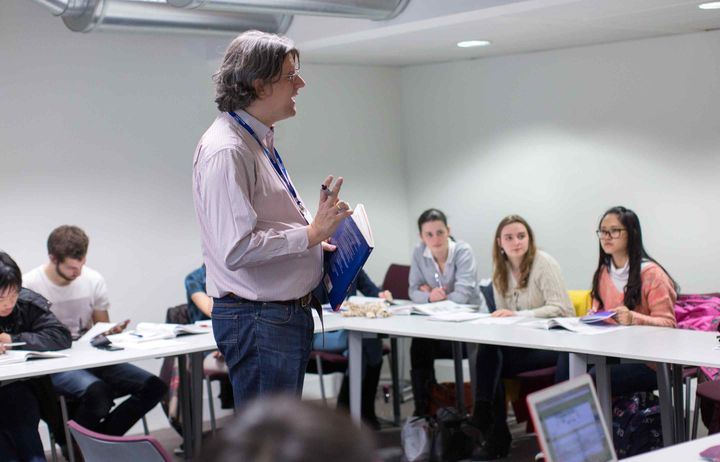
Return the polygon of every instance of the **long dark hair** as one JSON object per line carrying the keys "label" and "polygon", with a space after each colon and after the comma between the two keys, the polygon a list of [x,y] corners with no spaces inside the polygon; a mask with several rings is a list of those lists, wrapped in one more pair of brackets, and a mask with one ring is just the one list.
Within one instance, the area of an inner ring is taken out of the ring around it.
{"label": "long dark hair", "polygon": [[[608,214],[615,214],[627,232],[627,250],[629,261],[629,277],[624,293],[624,305],[632,310],[641,303],[642,294],[641,267],[643,261],[649,261],[658,265],[668,276],[676,291],[680,290],[679,286],[662,265],[650,256],[644,248],[642,240],[642,233],[639,219],[635,212],[622,206],[616,206],[606,211],[601,218],[597,229]],[[601,243],[599,243],[599,257],[598,266],[593,277],[591,296],[598,301],[600,310],[604,307],[603,301],[599,296],[599,282],[603,266],[607,271],[610,267],[611,256],[603,250]]]}

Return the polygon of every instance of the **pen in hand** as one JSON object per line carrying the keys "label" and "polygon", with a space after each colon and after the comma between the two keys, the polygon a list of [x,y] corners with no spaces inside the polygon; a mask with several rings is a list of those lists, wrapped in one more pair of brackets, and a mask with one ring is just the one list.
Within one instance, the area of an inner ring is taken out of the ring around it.
{"label": "pen in hand", "polygon": [[435,272],[437,273],[434,273],[434,277],[438,288],[442,288],[444,289],[439,273]]}

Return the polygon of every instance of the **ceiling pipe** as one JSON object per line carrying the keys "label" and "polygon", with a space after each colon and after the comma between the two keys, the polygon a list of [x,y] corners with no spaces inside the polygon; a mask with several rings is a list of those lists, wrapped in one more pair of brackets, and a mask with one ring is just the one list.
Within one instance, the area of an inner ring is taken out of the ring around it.
{"label": "ceiling pipe", "polygon": [[181,8],[200,9],[214,11],[222,11],[270,13],[278,14],[285,13],[303,15],[313,15],[336,16],[361,19],[384,20],[392,19],[402,12],[410,0],[167,0],[168,4]]}
{"label": "ceiling pipe", "polygon": [[236,34],[246,30],[255,29],[275,33],[285,33],[292,22],[292,16],[251,13],[246,12],[241,14],[237,12],[186,10],[170,7],[165,0],[146,1],[128,0],[34,0],[38,3],[48,8],[54,15],[59,16],[70,30],[77,32],[88,32],[96,30],[120,30],[137,29],[173,32],[193,32],[215,34]]}

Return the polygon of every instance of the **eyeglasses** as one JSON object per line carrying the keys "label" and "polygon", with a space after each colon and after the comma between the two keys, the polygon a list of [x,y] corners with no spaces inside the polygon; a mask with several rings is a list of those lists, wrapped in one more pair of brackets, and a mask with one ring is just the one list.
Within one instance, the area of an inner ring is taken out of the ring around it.
{"label": "eyeglasses", "polygon": [[294,72],[287,74],[287,75],[283,77],[288,80],[291,84],[295,84],[296,79],[300,77],[299,67],[297,67]]}
{"label": "eyeglasses", "polygon": [[599,239],[608,238],[615,239],[619,238],[622,232],[626,230],[625,228],[613,228],[609,230],[604,230],[600,229],[596,231],[596,235],[597,235]]}

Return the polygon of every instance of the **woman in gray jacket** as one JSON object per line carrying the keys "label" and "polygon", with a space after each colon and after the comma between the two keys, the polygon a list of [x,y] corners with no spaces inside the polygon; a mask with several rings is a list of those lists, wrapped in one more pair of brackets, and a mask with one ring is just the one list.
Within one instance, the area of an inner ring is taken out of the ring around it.
{"label": "woman in gray jacket", "polygon": [[[475,304],[479,302],[476,275],[476,265],[471,247],[466,243],[455,240],[451,237],[445,214],[437,209],[428,209],[419,216],[418,225],[421,242],[415,249],[412,260],[409,278],[409,296],[414,303],[426,303],[448,300],[461,304]],[[452,342],[432,339],[414,338],[411,345],[411,376],[415,407],[414,416],[428,415],[430,402],[430,386],[435,383],[434,360],[438,358],[452,358]]]}

